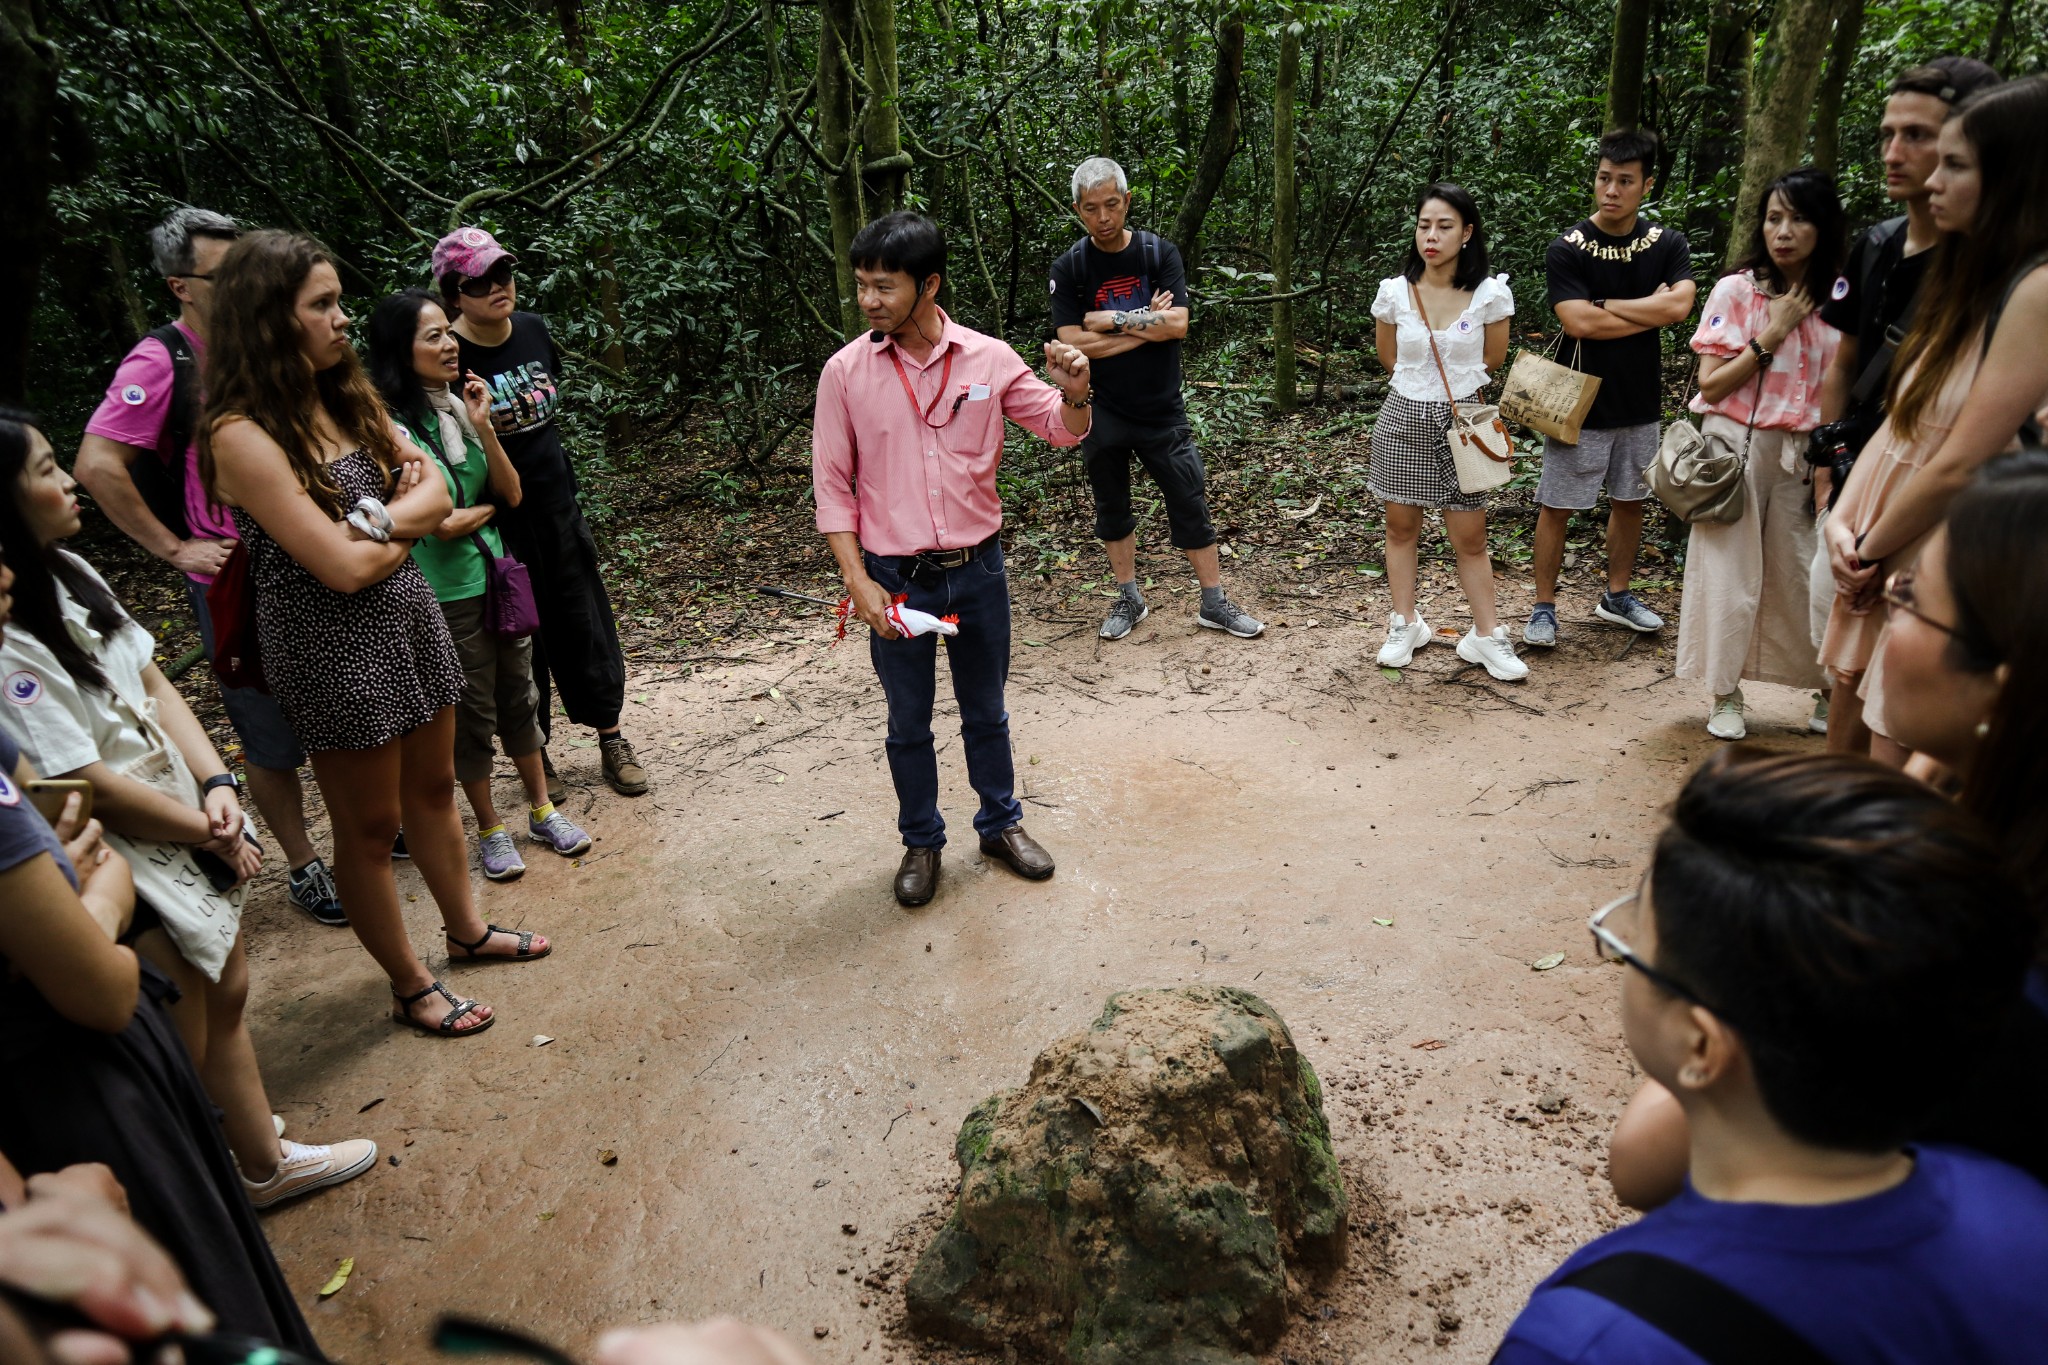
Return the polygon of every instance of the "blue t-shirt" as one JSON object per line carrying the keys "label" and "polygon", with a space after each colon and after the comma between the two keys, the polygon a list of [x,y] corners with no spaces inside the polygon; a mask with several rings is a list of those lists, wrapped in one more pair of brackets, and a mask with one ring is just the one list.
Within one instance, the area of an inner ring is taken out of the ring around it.
{"label": "blue t-shirt", "polygon": [[44,852],[50,853],[75,888],[77,884],[76,874],[50,826],[33,806],[15,778],[15,770],[20,760],[19,746],[4,730],[0,730],[0,871],[9,870]]}
{"label": "blue t-shirt", "polygon": [[1894,1190],[1826,1207],[1715,1202],[1688,1188],[1673,1202],[1585,1246],[1536,1289],[1494,1356],[1496,1365],[1552,1365],[1559,1362],[1699,1365],[1699,1358],[1632,1314],[1582,1289],[1556,1287],[1556,1281],[1594,1261],[1625,1250],[1660,1254],[1704,1272],[1776,1316],[1838,1365],[1925,1365],[1930,1362],[2034,1363],[2048,1357],[2048,1189],[2015,1168],[1964,1149],[1922,1146],[1913,1173]]}

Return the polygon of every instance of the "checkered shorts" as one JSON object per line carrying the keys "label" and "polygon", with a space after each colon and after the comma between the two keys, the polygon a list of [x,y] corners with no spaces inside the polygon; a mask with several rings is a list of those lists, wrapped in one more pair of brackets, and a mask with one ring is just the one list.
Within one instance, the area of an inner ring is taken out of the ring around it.
{"label": "checkered shorts", "polygon": [[1377,417],[1371,439],[1368,488],[1381,501],[1448,510],[1482,510],[1486,504],[1485,494],[1470,495],[1461,491],[1447,438],[1452,416],[1452,404],[1416,401],[1390,390]]}

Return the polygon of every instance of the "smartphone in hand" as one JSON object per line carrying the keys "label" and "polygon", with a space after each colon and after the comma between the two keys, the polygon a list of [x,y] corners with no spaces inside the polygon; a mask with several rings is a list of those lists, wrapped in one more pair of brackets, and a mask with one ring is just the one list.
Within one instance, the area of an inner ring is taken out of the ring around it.
{"label": "smartphone in hand", "polygon": [[81,797],[78,818],[81,824],[91,818],[93,803],[93,789],[91,781],[80,779],[37,779],[27,783],[26,788],[32,804],[48,823],[55,825],[62,814],[67,798],[75,792]]}

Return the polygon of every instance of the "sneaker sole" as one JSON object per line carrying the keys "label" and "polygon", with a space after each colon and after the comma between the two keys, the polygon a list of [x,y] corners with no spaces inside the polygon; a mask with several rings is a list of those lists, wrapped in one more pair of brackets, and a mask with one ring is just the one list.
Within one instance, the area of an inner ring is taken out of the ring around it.
{"label": "sneaker sole", "polygon": [[1411,647],[1405,655],[1395,660],[1389,659],[1383,655],[1376,657],[1376,666],[1401,669],[1411,665],[1415,654],[1428,644],[1428,638]]}
{"label": "sneaker sole", "polygon": [[378,1150],[372,1141],[368,1154],[352,1166],[339,1168],[307,1182],[289,1185],[260,1202],[254,1194],[249,1195],[251,1204],[261,1211],[321,1189],[344,1183],[364,1173],[376,1164]]}
{"label": "sneaker sole", "polygon": [[605,778],[608,785],[618,794],[625,796],[638,796],[646,793],[650,785],[645,781],[634,783],[623,782],[606,773]]}
{"label": "sneaker sole", "polygon": [[1263,624],[1256,631],[1241,631],[1198,615],[1197,624],[1204,628],[1226,632],[1238,638],[1247,639],[1256,638],[1263,633],[1265,628]]}
{"label": "sneaker sole", "polygon": [[529,831],[529,840],[544,845],[559,855],[565,857],[574,857],[587,852],[593,845],[593,841],[587,837],[579,844],[567,850],[556,846],[544,836]]}
{"label": "sneaker sole", "polygon": [[1825,736],[1828,732],[1828,723],[1825,719],[1809,718],[1807,725],[1808,732]]}
{"label": "sneaker sole", "polygon": [[1136,618],[1123,631],[1111,635],[1106,626],[1099,634],[1099,638],[1106,641],[1114,641],[1126,638],[1136,626],[1149,617],[1149,604],[1141,608]]}
{"label": "sneaker sole", "polygon": [[486,869],[483,873],[487,879],[496,882],[515,880],[522,876],[526,870],[523,864],[516,868],[504,871],[496,872]]}
{"label": "sneaker sole", "polygon": [[294,899],[290,902],[294,908],[314,922],[325,927],[348,927],[349,922],[345,915],[331,919],[323,917]]}
{"label": "sneaker sole", "polygon": [[1637,625],[1626,617],[1610,611],[1603,606],[1596,606],[1595,612],[1596,617],[1606,622],[1624,627],[1640,633],[1655,633],[1663,628],[1662,622],[1655,626],[1645,626]]}
{"label": "sneaker sole", "polygon": [[1525,664],[1520,673],[1504,673],[1498,670],[1495,665],[1482,656],[1479,657],[1466,653],[1462,640],[1456,651],[1458,657],[1464,662],[1480,666],[1495,680],[1511,682],[1525,680],[1528,674],[1528,670]]}

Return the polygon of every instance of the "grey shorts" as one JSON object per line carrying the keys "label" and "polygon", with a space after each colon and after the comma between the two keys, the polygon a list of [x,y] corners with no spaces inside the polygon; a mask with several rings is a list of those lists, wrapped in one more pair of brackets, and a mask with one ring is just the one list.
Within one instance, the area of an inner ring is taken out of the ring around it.
{"label": "grey shorts", "polygon": [[1612,429],[1583,430],[1576,446],[1546,436],[1537,496],[1540,506],[1581,511],[1594,507],[1603,485],[1612,501],[1633,502],[1645,500],[1650,493],[1644,476],[1660,445],[1660,424],[1654,422]]}
{"label": "grey shorts", "polygon": [[[231,725],[242,744],[243,756],[249,766],[278,771],[293,771],[305,762],[305,753],[293,729],[271,694],[256,688],[233,688],[222,685],[220,691]],[[199,627],[206,657],[211,661],[214,653],[214,634],[204,587],[187,577],[185,581],[188,599]]]}
{"label": "grey shorts", "polygon": [[439,603],[464,671],[463,689],[456,706],[454,749],[456,778],[461,784],[487,780],[493,771],[493,739],[501,741],[507,756],[515,759],[541,750],[545,741],[537,718],[538,692],[533,670],[532,637],[504,640],[490,633],[484,626],[485,596]]}

